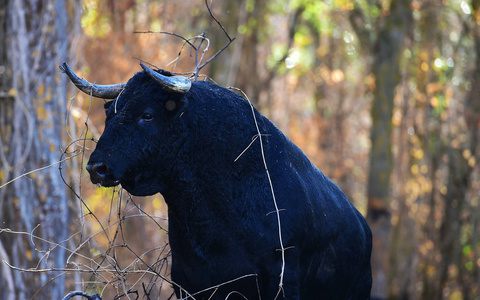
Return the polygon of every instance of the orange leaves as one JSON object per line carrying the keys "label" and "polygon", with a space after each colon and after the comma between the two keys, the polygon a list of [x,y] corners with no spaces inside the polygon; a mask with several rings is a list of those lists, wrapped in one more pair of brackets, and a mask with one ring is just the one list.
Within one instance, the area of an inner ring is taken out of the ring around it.
{"label": "orange leaves", "polygon": [[468,165],[473,168],[474,167],[476,163],[476,160],[475,155],[474,157],[469,149],[465,149],[462,153],[463,158],[467,161]]}
{"label": "orange leaves", "polygon": [[322,66],[319,70],[319,72],[321,79],[322,80],[327,83],[327,85],[331,86],[331,85],[342,82],[345,80],[345,76],[344,72],[340,69],[337,69],[331,70],[327,67],[326,66]]}

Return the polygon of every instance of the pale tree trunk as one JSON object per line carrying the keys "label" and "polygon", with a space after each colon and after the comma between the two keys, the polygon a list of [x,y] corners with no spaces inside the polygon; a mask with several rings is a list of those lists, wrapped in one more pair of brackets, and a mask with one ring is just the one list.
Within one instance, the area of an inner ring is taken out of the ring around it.
{"label": "pale tree trunk", "polygon": [[[58,163],[63,150],[67,145],[67,79],[59,73],[58,66],[63,61],[72,61],[72,38],[79,30],[79,16],[81,12],[80,1],[52,0],[33,1],[23,0],[5,0],[0,2],[0,170],[0,186],[27,172]],[[33,268],[65,268],[66,251],[57,245],[66,246],[66,240],[69,236],[71,213],[69,206],[71,200],[66,186],[62,180],[57,165],[20,178],[0,188],[0,228],[7,228],[13,231],[29,233],[56,244],[50,244],[23,234],[0,232],[0,258],[13,266],[24,269]],[[0,268],[0,299],[61,299],[65,292],[64,276],[50,281],[60,273],[52,272],[45,273],[21,272],[6,267],[2,264]]]}

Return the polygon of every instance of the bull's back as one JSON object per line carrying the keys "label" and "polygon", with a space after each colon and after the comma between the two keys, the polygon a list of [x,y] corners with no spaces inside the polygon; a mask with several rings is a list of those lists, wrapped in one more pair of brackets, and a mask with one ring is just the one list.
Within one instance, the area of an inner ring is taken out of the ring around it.
{"label": "bull's back", "polygon": [[[266,173],[258,138],[248,146],[257,133],[250,105],[240,97],[226,90],[207,83],[196,83],[200,88],[197,95],[203,95],[203,99],[192,99],[190,104],[196,106],[196,111],[192,112],[196,120],[209,120],[206,124],[191,125],[196,140],[191,149],[199,159],[206,158],[205,162],[194,161],[197,167],[205,165],[206,169],[197,173],[209,175],[200,180],[193,178],[194,182],[206,182],[209,188],[195,187],[196,197],[205,197],[205,203],[222,200],[207,211],[220,210],[210,217],[216,221],[203,223],[202,233],[207,232],[218,239],[225,249],[237,249],[233,254],[208,251],[201,252],[213,273],[222,276],[192,289],[197,291],[245,274],[257,274],[256,282],[263,300],[277,294],[282,262],[280,252],[278,223],[271,189]],[[369,292],[371,282],[370,267],[371,233],[362,215],[356,210],[336,184],[329,179],[312,164],[305,154],[286,137],[274,124],[254,110],[261,133],[263,149],[275,197],[282,230],[281,236],[285,249],[284,289],[287,299],[364,299]],[[199,239],[191,249],[212,249],[205,240]],[[246,269],[235,275],[222,272],[233,267],[235,271],[240,265]],[[219,271],[214,268],[220,260],[230,263]],[[176,247],[177,252],[184,252],[186,258],[189,254],[186,247]],[[185,232],[179,229],[178,238]],[[229,216],[219,220],[218,215]],[[225,228],[233,231],[226,235]],[[190,265],[194,264],[199,260],[191,260]]]}
{"label": "bull's back", "polygon": [[[285,239],[291,241],[292,245],[285,245],[296,247],[299,256],[300,290],[301,299],[367,299],[370,293],[371,283],[370,257],[371,251],[371,232],[364,218],[350,202],[340,188],[313,165],[304,153],[281,133],[277,131],[277,135],[271,135],[268,139],[270,152],[269,169],[271,173],[282,219],[282,225],[286,234]],[[288,227],[295,228],[292,232]],[[275,131],[275,127],[270,130]]]}

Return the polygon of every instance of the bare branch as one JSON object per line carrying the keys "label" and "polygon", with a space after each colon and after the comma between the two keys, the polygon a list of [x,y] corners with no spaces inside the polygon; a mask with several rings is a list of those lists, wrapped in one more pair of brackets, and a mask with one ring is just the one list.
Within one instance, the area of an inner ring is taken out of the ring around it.
{"label": "bare branch", "polygon": [[65,296],[62,300],[67,300],[71,298],[76,296],[80,296],[85,298],[88,300],[102,300],[102,298],[97,294],[91,295],[87,293],[79,291],[74,291],[76,292],[71,292]]}
{"label": "bare branch", "polygon": [[251,108],[254,123],[257,131],[257,135],[259,140],[262,159],[266,174],[269,184],[275,209],[277,219],[278,229],[278,234],[280,246],[281,256],[282,260],[278,293],[275,298],[276,299],[283,290],[283,284],[285,268],[286,263],[285,260],[285,251],[286,249],[283,242],[280,212],[286,209],[279,209],[276,198],[275,192],[273,186],[272,180],[268,168],[265,156],[264,148],[263,144],[262,135],[256,117],[254,108],[250,100],[244,92],[240,89],[232,87],[229,88],[240,92],[248,102]]}
{"label": "bare branch", "polygon": [[[194,81],[197,81],[200,71],[208,64],[227,48],[235,39],[230,36],[224,26],[220,22],[214,15],[211,9],[212,0],[210,0],[210,4],[207,4],[209,0],[205,0],[205,5],[211,17],[220,27],[225,34],[228,40],[227,44],[214,54],[209,59],[204,62],[203,61],[205,54],[210,48],[210,42],[205,33],[199,35],[192,38],[186,38],[179,34],[170,32],[162,31],[134,31],[134,33],[157,33],[171,35],[179,38],[183,40],[184,44],[181,48],[177,56],[169,65],[173,63],[177,63],[184,48],[187,43],[195,52],[195,68],[193,72]],[[205,41],[207,42],[207,46],[202,50],[202,46]],[[200,39],[198,46],[194,46],[198,39]],[[190,41],[193,39],[193,42]]]}
{"label": "bare branch", "polygon": [[195,74],[195,80],[197,79],[199,71],[214,59],[230,45],[235,39],[234,37],[233,39],[229,40],[230,41],[209,59],[203,64],[201,66],[197,67]]}
{"label": "bare branch", "polygon": [[256,274],[247,274],[236,278],[217,285],[197,292],[186,297],[181,298],[181,300],[191,299],[195,299],[193,296],[203,293],[207,291],[214,290],[214,293],[220,287],[234,282],[245,278],[252,277],[258,277],[258,275]]}
{"label": "bare branch", "polygon": [[162,34],[171,35],[177,37],[181,39],[186,43],[190,45],[193,49],[197,50],[197,48],[186,38],[179,34],[170,32],[162,31],[153,31],[149,30],[147,31],[134,31],[133,33],[137,34],[144,33],[142,34],[151,33],[149,34],[158,33]]}
{"label": "bare branch", "polygon": [[222,29],[225,34],[229,40],[230,44],[235,38],[232,39],[229,35],[227,31],[224,27],[213,14],[213,12],[211,10],[212,0],[210,0],[210,5],[208,5],[207,0],[205,0],[205,4],[207,8],[210,15],[214,20]]}
{"label": "bare branch", "polygon": [[30,172],[23,173],[15,178],[1,185],[0,184],[0,189],[3,188],[8,185],[19,179],[29,175],[33,173],[41,171],[49,168],[56,165],[60,165],[60,164],[73,158],[81,153],[81,152],[74,154],[71,156],[65,158],[55,163],[53,163],[49,165],[29,171]]}

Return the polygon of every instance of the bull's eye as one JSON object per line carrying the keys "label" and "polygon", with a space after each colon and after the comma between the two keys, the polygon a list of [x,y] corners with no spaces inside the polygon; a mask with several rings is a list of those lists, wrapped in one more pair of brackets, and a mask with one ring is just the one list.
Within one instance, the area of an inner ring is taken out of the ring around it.
{"label": "bull's eye", "polygon": [[151,121],[153,118],[153,114],[149,113],[143,113],[141,117],[141,120],[146,121]]}

